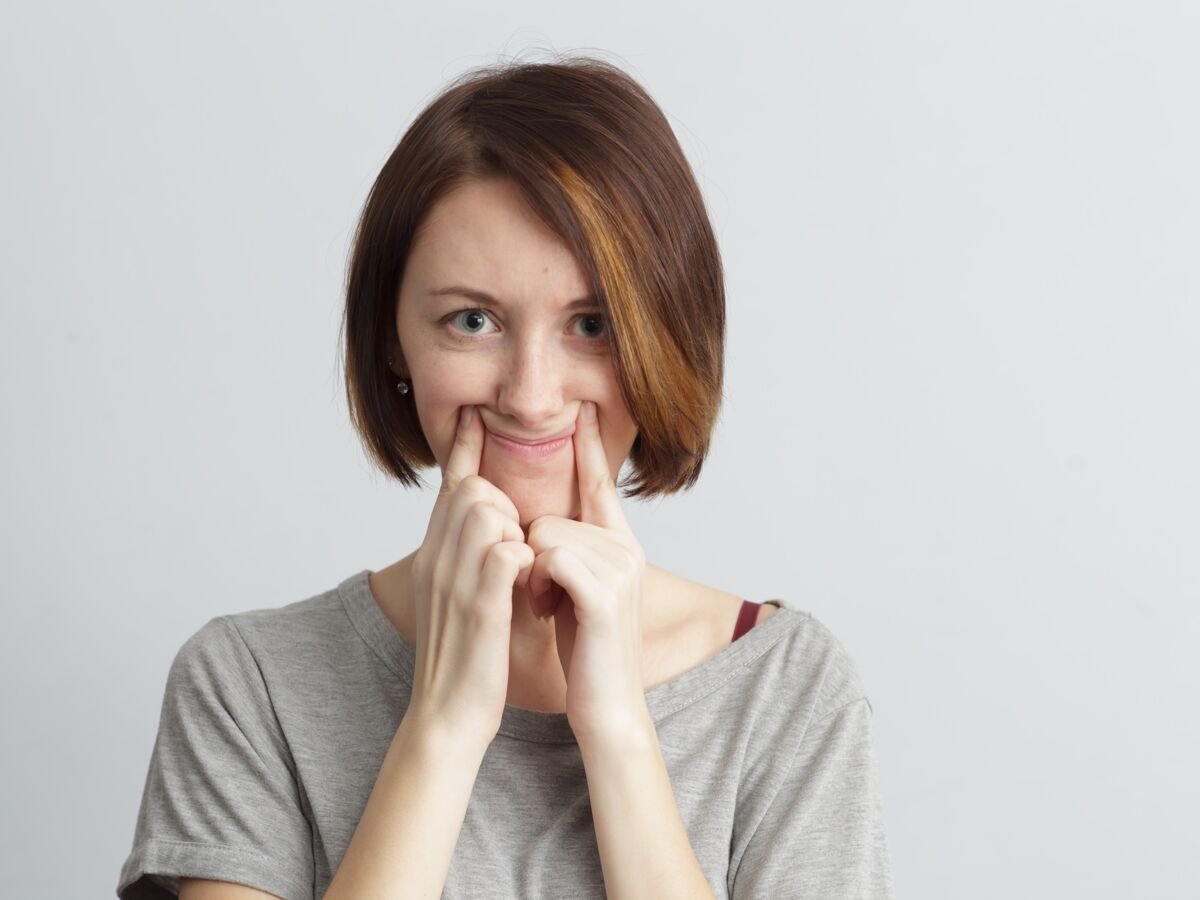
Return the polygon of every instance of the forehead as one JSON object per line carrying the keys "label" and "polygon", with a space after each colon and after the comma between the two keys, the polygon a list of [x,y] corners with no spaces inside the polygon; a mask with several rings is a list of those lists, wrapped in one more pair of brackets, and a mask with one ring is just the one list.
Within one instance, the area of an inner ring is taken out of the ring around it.
{"label": "forehead", "polygon": [[538,218],[516,185],[507,179],[496,178],[466,182],[446,194],[430,209],[410,253],[407,266],[418,289],[425,291],[451,284],[464,284],[511,300],[544,296],[559,299],[588,292],[590,285],[584,271],[565,242]]}

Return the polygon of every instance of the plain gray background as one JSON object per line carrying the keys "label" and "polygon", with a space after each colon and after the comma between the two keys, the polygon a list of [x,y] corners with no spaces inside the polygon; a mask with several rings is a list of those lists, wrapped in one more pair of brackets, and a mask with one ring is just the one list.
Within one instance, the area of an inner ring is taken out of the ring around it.
{"label": "plain gray background", "polygon": [[2,849],[6,897],[111,897],[132,835],[168,667],[180,644],[212,616],[306,599],[361,568],[382,568],[419,545],[434,493],[401,490],[370,469],[349,425],[336,354],[344,267],[352,229],[372,180],[414,116],[454,75],[502,57],[594,50],[637,76],[666,111],[702,186],[728,269],[728,375],[722,420],[700,484],[687,495],[625,506],[651,561],[756,600],[785,594],[829,624],[861,665],[872,699],[898,893],[909,898],[1194,898],[1200,884],[1199,657],[1200,439],[1198,19],[1195,4],[1044,1],[984,4],[948,2],[808,4],[784,13],[765,4],[560,4],[6,3],[0,28],[3,405]]}

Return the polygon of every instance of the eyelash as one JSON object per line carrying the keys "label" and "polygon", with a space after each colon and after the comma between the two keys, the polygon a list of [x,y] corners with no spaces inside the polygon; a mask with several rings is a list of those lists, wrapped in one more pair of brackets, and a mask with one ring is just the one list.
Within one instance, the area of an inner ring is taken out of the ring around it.
{"label": "eyelash", "polygon": [[[604,323],[604,329],[597,335],[583,338],[590,343],[599,343],[607,340],[607,323],[601,313],[582,313],[574,318],[572,322],[587,318],[595,318]],[[442,325],[450,326],[460,315],[476,312],[490,319],[486,310],[479,308],[462,308],[447,315],[441,321]],[[468,332],[457,332],[452,329],[452,335],[453,339],[464,342],[471,342],[481,339],[487,335],[473,335]]]}

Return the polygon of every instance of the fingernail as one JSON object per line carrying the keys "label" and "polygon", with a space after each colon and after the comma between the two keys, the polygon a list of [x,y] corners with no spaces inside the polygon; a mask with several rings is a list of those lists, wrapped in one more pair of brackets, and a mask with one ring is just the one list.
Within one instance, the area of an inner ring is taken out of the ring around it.
{"label": "fingernail", "polygon": [[465,406],[461,408],[460,417],[460,425],[464,427],[468,425],[472,422],[474,408],[471,406]]}
{"label": "fingernail", "polygon": [[584,416],[586,421],[592,422],[596,421],[596,408],[595,403],[591,401],[587,401],[584,405]]}

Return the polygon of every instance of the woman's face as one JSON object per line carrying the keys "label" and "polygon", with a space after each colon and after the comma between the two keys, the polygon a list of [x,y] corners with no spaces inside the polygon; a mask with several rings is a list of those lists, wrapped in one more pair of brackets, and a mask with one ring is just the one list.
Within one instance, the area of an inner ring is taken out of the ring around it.
{"label": "woman's face", "polygon": [[395,367],[411,379],[411,394],[423,431],[439,465],[444,469],[454,440],[460,407],[474,404],[487,430],[479,474],[507,494],[519,510],[521,526],[544,514],[576,518],[580,513],[573,438],[548,456],[532,458],[497,439],[496,434],[532,441],[545,440],[573,429],[583,400],[596,402],[601,436],[614,480],[638,432],[621,397],[608,344],[607,324],[583,271],[565,243],[537,219],[512,181],[497,178],[466,182],[433,206],[408,258],[397,305],[396,328],[401,351]]}

